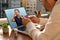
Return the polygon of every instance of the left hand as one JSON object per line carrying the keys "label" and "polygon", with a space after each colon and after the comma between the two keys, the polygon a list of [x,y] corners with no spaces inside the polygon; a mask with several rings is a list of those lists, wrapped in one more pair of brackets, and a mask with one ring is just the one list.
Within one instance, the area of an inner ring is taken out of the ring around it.
{"label": "left hand", "polygon": [[22,21],[23,25],[25,25],[26,26],[28,22],[29,22],[31,21],[27,18],[23,18]]}

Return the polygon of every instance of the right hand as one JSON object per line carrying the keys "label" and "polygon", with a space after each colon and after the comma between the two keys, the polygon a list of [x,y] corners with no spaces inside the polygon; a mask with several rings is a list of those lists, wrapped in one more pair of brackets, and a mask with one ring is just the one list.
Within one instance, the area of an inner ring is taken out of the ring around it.
{"label": "right hand", "polygon": [[40,23],[40,19],[34,16],[28,18],[34,23],[38,23],[39,24]]}

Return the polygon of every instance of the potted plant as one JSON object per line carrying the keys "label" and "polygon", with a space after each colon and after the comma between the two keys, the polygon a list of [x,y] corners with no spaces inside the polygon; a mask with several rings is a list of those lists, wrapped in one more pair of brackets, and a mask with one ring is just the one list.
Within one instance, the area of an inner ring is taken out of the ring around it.
{"label": "potted plant", "polygon": [[9,30],[8,25],[9,24],[5,23],[3,25],[2,23],[3,30],[3,34],[8,33],[9,33]]}

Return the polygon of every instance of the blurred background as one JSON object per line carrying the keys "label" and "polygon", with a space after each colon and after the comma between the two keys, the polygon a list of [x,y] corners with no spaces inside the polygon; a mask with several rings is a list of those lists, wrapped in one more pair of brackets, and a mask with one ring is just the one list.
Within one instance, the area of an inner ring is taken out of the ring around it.
{"label": "blurred background", "polygon": [[[35,11],[41,10],[42,12],[42,14],[48,14],[46,13],[50,14],[50,12],[47,12],[42,4],[42,0],[0,0],[0,18],[6,18],[5,12],[4,11],[5,9],[14,8],[24,7],[26,10],[27,14],[31,15],[29,14],[35,14]],[[51,1],[52,1],[53,0],[51,0]]]}

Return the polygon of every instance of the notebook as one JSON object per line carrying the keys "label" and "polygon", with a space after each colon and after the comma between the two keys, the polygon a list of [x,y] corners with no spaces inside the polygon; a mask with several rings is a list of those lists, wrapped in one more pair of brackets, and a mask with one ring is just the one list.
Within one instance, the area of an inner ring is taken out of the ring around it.
{"label": "notebook", "polygon": [[20,7],[22,8],[18,8],[8,9],[5,10],[5,13],[7,17],[8,22],[10,25],[10,26],[12,29],[22,33],[27,34],[27,32],[25,31],[18,30],[18,28],[16,22],[12,22],[11,19],[14,14],[14,9],[18,9],[19,10],[21,15],[26,16],[27,15],[25,10],[24,7]]}
{"label": "notebook", "polygon": [[[25,31],[18,30],[18,28],[16,22],[12,22],[11,19],[14,14],[14,10],[17,9],[19,10],[21,15],[26,17],[27,15],[27,14],[24,7],[21,7],[19,8],[7,9],[6,8],[5,13],[7,17],[8,22],[10,25],[10,26],[12,29],[25,34],[29,34]],[[36,27],[40,28],[41,25],[35,24]]]}

